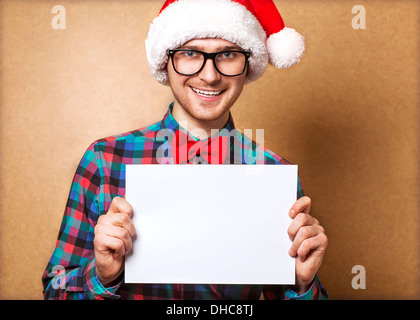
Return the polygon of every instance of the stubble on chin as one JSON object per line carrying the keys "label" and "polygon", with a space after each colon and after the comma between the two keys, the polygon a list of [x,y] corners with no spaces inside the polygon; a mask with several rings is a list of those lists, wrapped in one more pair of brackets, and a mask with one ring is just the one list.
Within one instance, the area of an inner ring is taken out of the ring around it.
{"label": "stubble on chin", "polygon": [[222,117],[229,111],[230,107],[222,103],[221,105],[216,105],[209,103],[202,102],[196,103],[192,103],[188,97],[180,98],[174,93],[174,96],[177,103],[183,110],[188,116],[197,121],[206,122],[219,120]]}
{"label": "stubble on chin", "polygon": [[219,119],[230,109],[228,108],[224,108],[211,110],[211,106],[207,106],[196,108],[192,107],[188,105],[184,107],[184,106],[181,105],[188,114],[194,119],[198,121],[214,121]]}

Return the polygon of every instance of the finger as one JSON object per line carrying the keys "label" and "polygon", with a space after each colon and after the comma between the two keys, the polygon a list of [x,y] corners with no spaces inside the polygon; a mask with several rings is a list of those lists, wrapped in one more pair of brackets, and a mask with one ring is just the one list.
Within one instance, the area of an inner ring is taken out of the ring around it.
{"label": "finger", "polygon": [[99,225],[97,228],[97,233],[101,233],[109,237],[112,237],[118,239],[122,241],[124,245],[124,254],[127,254],[132,248],[132,239],[128,231],[124,228],[111,225]]}
{"label": "finger", "polygon": [[319,251],[323,254],[326,248],[328,240],[327,239],[326,235],[324,233],[320,233],[313,237],[304,240],[297,251],[297,255],[301,261],[304,261],[310,252]]}
{"label": "finger", "polygon": [[296,255],[301,246],[304,241],[310,238],[315,237],[319,234],[324,232],[324,229],[319,225],[313,224],[315,225],[305,226],[301,227],[298,231],[289,250],[289,254],[292,256]]}
{"label": "finger", "polygon": [[108,213],[105,215],[101,216],[98,220],[98,224],[110,225],[123,228],[127,230],[129,233],[131,237],[135,235],[136,231],[133,223],[131,219],[128,214],[124,213],[116,212],[118,213]]}
{"label": "finger", "polygon": [[107,213],[124,213],[130,216],[131,218],[133,210],[132,207],[128,201],[121,197],[117,196],[118,197],[114,197],[112,201],[109,209]]}
{"label": "finger", "polygon": [[95,235],[94,244],[95,248],[101,252],[109,252],[109,251],[113,252],[113,256],[115,260],[116,259],[125,255],[125,247],[124,242],[120,239],[106,235],[107,234],[103,233],[96,236]]}
{"label": "finger", "polygon": [[293,220],[290,225],[288,229],[289,238],[290,238],[292,242],[295,238],[300,228],[304,227],[302,226],[307,226],[315,224],[319,224],[318,220],[311,216],[311,215],[303,213],[299,213]]}
{"label": "finger", "polygon": [[311,200],[309,197],[305,196],[304,196],[300,198],[294,203],[289,211],[289,215],[291,218],[295,218],[296,215],[302,212],[304,213],[308,213],[310,212],[311,204]]}

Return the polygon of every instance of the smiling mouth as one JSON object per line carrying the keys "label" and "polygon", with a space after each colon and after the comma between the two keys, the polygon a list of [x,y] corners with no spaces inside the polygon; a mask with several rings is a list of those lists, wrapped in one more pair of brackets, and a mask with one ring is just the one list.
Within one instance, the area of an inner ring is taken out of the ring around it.
{"label": "smiling mouth", "polygon": [[220,91],[211,91],[203,90],[192,87],[191,88],[192,90],[199,95],[205,97],[215,97],[220,95],[224,90]]}

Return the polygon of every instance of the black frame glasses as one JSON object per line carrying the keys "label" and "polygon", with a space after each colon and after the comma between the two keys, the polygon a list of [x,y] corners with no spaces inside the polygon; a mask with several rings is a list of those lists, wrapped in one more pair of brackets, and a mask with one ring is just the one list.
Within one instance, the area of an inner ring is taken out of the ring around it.
{"label": "black frame glasses", "polygon": [[[197,74],[201,72],[205,65],[208,59],[211,59],[215,68],[218,72],[224,76],[231,77],[242,75],[244,72],[248,63],[248,61],[252,53],[248,51],[234,50],[227,50],[211,53],[209,53],[197,50],[189,49],[167,49],[167,54],[171,57],[172,65],[176,73],[186,76],[192,76]],[[190,74],[181,73],[176,69],[174,59],[173,57],[175,53],[180,51],[184,51],[198,53],[203,55],[204,59],[203,63],[201,67],[197,72]],[[228,75],[221,72],[217,66],[216,59],[215,61],[216,56],[225,53],[242,53],[245,57],[245,61],[243,70],[239,73],[234,75]]]}

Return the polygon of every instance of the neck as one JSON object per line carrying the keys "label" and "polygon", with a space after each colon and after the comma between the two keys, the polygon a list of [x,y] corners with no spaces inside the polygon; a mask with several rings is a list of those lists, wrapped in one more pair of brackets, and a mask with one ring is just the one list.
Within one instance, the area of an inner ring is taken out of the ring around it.
{"label": "neck", "polygon": [[229,109],[223,115],[216,119],[207,120],[205,119],[198,119],[194,117],[189,113],[175,100],[174,105],[172,112],[172,115],[179,125],[184,128],[190,133],[201,140],[205,139],[214,135],[214,130],[221,130],[225,126],[229,119]]}

